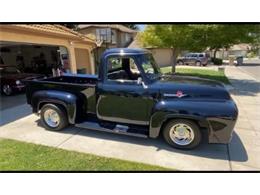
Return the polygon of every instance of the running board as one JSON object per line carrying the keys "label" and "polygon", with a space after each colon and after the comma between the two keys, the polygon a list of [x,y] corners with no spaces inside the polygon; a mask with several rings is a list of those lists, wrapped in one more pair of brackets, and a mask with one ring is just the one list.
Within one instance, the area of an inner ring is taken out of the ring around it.
{"label": "running board", "polygon": [[[106,128],[101,126],[97,123],[93,122],[82,122],[84,123],[75,124],[76,127],[92,130],[96,130],[101,131],[113,133],[127,135],[137,137],[146,138],[149,136],[144,133],[145,132],[140,133],[136,133],[137,130],[133,129],[129,129],[128,126],[120,125],[115,125],[117,126],[113,129]],[[135,132],[130,132],[133,131]]]}

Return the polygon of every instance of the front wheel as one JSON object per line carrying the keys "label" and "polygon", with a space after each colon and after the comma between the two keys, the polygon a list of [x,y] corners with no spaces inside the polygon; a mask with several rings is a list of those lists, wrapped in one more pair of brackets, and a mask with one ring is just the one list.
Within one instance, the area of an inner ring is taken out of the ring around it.
{"label": "front wheel", "polygon": [[180,60],[176,63],[179,65],[184,65],[184,62],[181,60]]}
{"label": "front wheel", "polygon": [[46,104],[42,107],[41,112],[41,120],[43,124],[46,129],[54,131],[58,131],[61,130],[67,126],[68,126],[68,121],[65,109],[62,107],[58,105],[50,104]]}
{"label": "front wheel", "polygon": [[172,120],[168,122],[163,130],[163,136],[166,142],[172,146],[179,149],[192,149],[199,145],[201,141],[201,133],[197,124],[192,121],[184,119],[175,119],[177,120]]}

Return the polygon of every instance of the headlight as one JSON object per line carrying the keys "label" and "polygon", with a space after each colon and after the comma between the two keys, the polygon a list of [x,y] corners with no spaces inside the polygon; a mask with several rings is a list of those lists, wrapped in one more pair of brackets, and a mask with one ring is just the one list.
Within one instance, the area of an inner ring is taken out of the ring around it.
{"label": "headlight", "polygon": [[16,85],[20,85],[21,83],[21,81],[20,80],[16,80]]}

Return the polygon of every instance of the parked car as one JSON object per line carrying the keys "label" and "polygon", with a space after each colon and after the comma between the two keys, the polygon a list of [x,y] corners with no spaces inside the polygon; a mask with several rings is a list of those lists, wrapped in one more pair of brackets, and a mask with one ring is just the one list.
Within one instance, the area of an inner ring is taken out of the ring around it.
{"label": "parked car", "polygon": [[19,92],[24,90],[25,89],[25,85],[23,82],[24,79],[37,79],[42,78],[45,76],[38,74],[21,73],[15,66],[2,65],[1,63],[0,68],[0,78],[1,92],[5,95],[9,96],[16,92]]}
{"label": "parked car", "polygon": [[209,58],[208,54],[204,53],[189,53],[185,55],[185,56],[178,59],[177,58],[177,63],[180,65],[184,65],[184,64],[188,65],[193,64],[191,65],[202,66],[200,65],[205,66],[208,64]]}
{"label": "parked car", "polygon": [[97,130],[140,137],[147,137],[156,138],[162,134],[166,142],[174,147],[184,149],[190,149],[196,147],[201,141],[204,134],[209,143],[222,143],[227,144],[231,140],[233,129],[237,119],[238,111],[236,105],[228,92],[220,82],[188,76],[166,75],[161,74],[160,70],[156,64],[151,53],[149,51],[141,49],[110,49],[103,53],[102,60],[99,70],[99,75],[65,75],[58,77],[34,81],[27,81],[26,89],[27,101],[32,107],[34,113],[40,114],[41,120],[46,129],[56,131],[62,130],[70,124],[90,130]]}

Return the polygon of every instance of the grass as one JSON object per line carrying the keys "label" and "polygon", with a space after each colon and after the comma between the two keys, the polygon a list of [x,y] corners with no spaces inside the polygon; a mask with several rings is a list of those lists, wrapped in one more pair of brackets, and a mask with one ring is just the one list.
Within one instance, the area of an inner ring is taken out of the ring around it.
{"label": "grass", "polygon": [[[181,68],[177,67],[176,70],[177,75],[182,75],[193,76],[210,79],[213,80],[219,81],[225,84],[230,84],[229,80],[228,79],[225,75],[224,71],[218,71],[205,69],[193,68]],[[171,71],[171,67],[164,67],[166,68],[161,68],[162,72],[165,73],[170,73]]]}
{"label": "grass", "polygon": [[163,171],[170,170],[162,167],[127,161],[110,158],[102,157],[94,155],[64,150],[46,146],[39,145],[17,141],[6,139],[0,139],[0,171]]}

